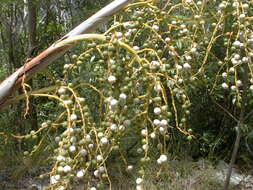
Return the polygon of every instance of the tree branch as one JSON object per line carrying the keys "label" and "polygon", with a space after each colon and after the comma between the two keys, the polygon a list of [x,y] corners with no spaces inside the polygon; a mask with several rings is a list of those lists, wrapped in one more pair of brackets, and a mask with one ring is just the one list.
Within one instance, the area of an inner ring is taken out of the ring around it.
{"label": "tree branch", "polygon": [[34,74],[35,74],[46,67],[51,63],[62,55],[68,50],[73,47],[73,45],[55,46],[58,43],[64,40],[81,34],[93,32],[99,25],[107,21],[111,17],[131,2],[133,0],[115,0],[102,9],[85,21],[71,31],[62,38],[56,42],[47,49],[45,50],[36,57],[30,61],[26,63],[19,69],[11,75],[0,84],[0,109],[7,105],[5,102],[11,94],[21,86],[22,80],[23,75],[25,74],[25,80],[27,81],[32,78]]}

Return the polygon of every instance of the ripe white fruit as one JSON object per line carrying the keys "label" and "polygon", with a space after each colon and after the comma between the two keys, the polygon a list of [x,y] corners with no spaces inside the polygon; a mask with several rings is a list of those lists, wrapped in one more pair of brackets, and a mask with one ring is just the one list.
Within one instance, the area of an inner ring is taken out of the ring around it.
{"label": "ripe white fruit", "polygon": [[143,150],[146,151],[148,150],[149,146],[148,144],[144,144],[142,147]]}
{"label": "ripe white fruit", "polygon": [[45,122],[44,121],[41,125],[42,128],[43,126],[43,128],[48,126],[49,125]]}
{"label": "ripe white fruit", "polygon": [[120,32],[116,32],[116,37],[118,38],[122,38],[123,34]]}
{"label": "ripe white fruit", "polygon": [[243,8],[246,9],[250,8],[249,7],[249,4],[245,3],[244,5],[243,3]]}
{"label": "ripe white fruit", "polygon": [[129,171],[133,170],[133,166],[132,165],[128,165],[127,167],[127,171]]}
{"label": "ripe white fruit", "polygon": [[104,173],[105,171],[105,167],[101,166],[100,166],[98,170],[99,170],[100,173]]}
{"label": "ripe white fruit", "polygon": [[106,137],[102,137],[104,138],[100,138],[102,139],[100,140],[102,144],[105,144],[103,145],[108,144],[108,139]]}
{"label": "ripe white fruit", "polygon": [[165,134],[166,132],[166,128],[164,127],[159,127],[159,131],[161,134]]}
{"label": "ripe white fruit", "polygon": [[72,65],[68,64],[65,64],[64,66],[64,70],[70,69],[68,68]]}
{"label": "ripe white fruit", "polygon": [[234,73],[235,72],[235,68],[233,67],[232,66],[229,70],[230,73]]}
{"label": "ripe white fruit", "polygon": [[86,100],[82,97],[78,97],[77,100],[81,103],[82,103]]}
{"label": "ripe white fruit", "polygon": [[66,167],[65,165],[63,169],[65,173],[67,173],[71,171],[73,169],[68,165],[66,165]]}
{"label": "ripe white fruit", "polygon": [[172,40],[168,37],[166,37],[165,40],[165,42],[170,42]]}
{"label": "ripe white fruit", "polygon": [[161,85],[160,84],[156,84],[154,87],[154,89],[156,92],[160,92],[162,89]]}
{"label": "ripe white fruit", "polygon": [[191,69],[191,65],[188,63],[184,63],[183,66],[185,69]]}
{"label": "ripe white fruit", "polygon": [[243,19],[247,16],[244,14],[240,14],[239,17],[241,19]]}
{"label": "ripe white fruit", "polygon": [[116,131],[118,127],[117,128],[117,124],[112,124],[110,127],[110,128],[112,131]]}
{"label": "ripe white fruit", "polygon": [[88,148],[92,149],[94,146],[94,144],[90,144],[89,143]]}
{"label": "ripe white fruit", "polygon": [[227,73],[225,72],[223,72],[222,75],[223,78],[226,78],[227,77]]}
{"label": "ripe white fruit", "polygon": [[155,107],[154,110],[154,114],[159,115],[161,113],[161,109],[159,107]]}
{"label": "ripe white fruit", "polygon": [[141,135],[145,137],[146,136],[148,135],[148,131],[146,129],[142,129],[141,131]]}
{"label": "ripe white fruit", "polygon": [[194,46],[191,50],[192,54],[193,53],[197,52],[197,48],[195,47]]}
{"label": "ripe white fruit", "polygon": [[101,155],[97,155],[97,157],[96,157],[98,162],[104,161],[103,160],[103,156]]}
{"label": "ripe white fruit", "polygon": [[235,8],[239,6],[239,2],[233,2],[232,6]]}
{"label": "ripe white fruit", "polygon": [[183,83],[183,79],[179,78],[178,81],[179,84],[182,84]]}
{"label": "ripe white fruit", "polygon": [[125,22],[124,24],[123,22],[123,27],[126,28],[128,28],[130,25],[131,27],[130,22]]}
{"label": "ripe white fruit", "polygon": [[64,104],[69,105],[73,103],[73,101],[71,100],[64,100],[64,102],[63,100]]}
{"label": "ripe white fruit", "polygon": [[168,123],[167,120],[163,119],[162,121],[161,119],[161,126],[167,126]]}
{"label": "ripe white fruit", "polygon": [[243,63],[248,63],[249,59],[247,57],[243,57],[242,60]]}
{"label": "ripe white fruit", "polygon": [[223,9],[227,6],[223,3],[220,3],[219,6],[220,9]]}
{"label": "ripe white fruit", "polygon": [[55,184],[58,183],[58,180],[55,179],[55,176],[51,176],[50,178],[50,182],[51,184]]}
{"label": "ripe white fruit", "polygon": [[238,60],[240,59],[240,55],[239,54],[235,54],[234,57],[237,61]]}
{"label": "ripe white fruit", "polygon": [[125,33],[125,37],[127,37],[127,38],[131,36],[131,32],[130,31]]}
{"label": "ripe white fruit", "polygon": [[85,173],[81,170],[79,171],[78,171],[76,175],[78,179],[79,178],[83,178],[84,174]]}
{"label": "ripe white fruit", "polygon": [[236,91],[236,89],[237,89],[235,85],[232,85],[231,88],[231,90]]}
{"label": "ripe white fruit", "polygon": [[236,86],[239,87],[241,87],[243,85],[241,80],[237,80],[236,82]]}
{"label": "ripe white fruit", "polygon": [[200,5],[198,6],[202,5],[202,1],[197,1],[197,5]]}
{"label": "ripe white fruit", "polygon": [[80,153],[82,156],[86,156],[88,153],[86,149],[82,149],[80,152]]}
{"label": "ripe white fruit", "polygon": [[159,164],[163,164],[162,163],[160,159],[157,159],[157,163]]}
{"label": "ripe white fruit", "polygon": [[119,128],[120,131],[124,131],[125,130],[125,126],[124,125],[120,125]]}
{"label": "ripe white fruit", "polygon": [[58,155],[57,158],[56,158],[58,162],[60,162],[65,161],[65,157],[61,155]]}
{"label": "ripe white fruit", "polygon": [[222,88],[227,89],[228,89],[229,86],[225,83],[222,83],[221,87],[222,85]]}
{"label": "ripe white fruit", "polygon": [[61,88],[57,90],[59,91],[58,92],[60,95],[65,94],[66,90],[65,88]]}
{"label": "ripe white fruit", "polygon": [[156,67],[156,68],[160,67],[160,63],[157,61],[152,61],[151,64],[152,67]]}
{"label": "ripe white fruit", "polygon": [[137,178],[136,180],[136,184],[140,185],[143,181],[143,179],[141,178]]}
{"label": "ripe white fruit", "polygon": [[154,132],[150,134],[150,136],[153,140],[154,139],[156,138],[156,134]]}
{"label": "ripe white fruit", "polygon": [[61,137],[57,136],[56,138],[55,136],[55,142],[58,143],[61,141]]}
{"label": "ripe white fruit", "polygon": [[91,137],[88,133],[85,138],[85,140],[89,142],[90,140],[91,142]]}
{"label": "ripe white fruit", "polygon": [[99,139],[100,138],[104,136],[104,133],[103,132],[99,132],[98,135]]}
{"label": "ripe white fruit", "polygon": [[[188,61],[192,60],[192,56],[188,55],[187,56],[186,54],[185,59]],[[190,63],[185,63],[188,64]]]}
{"label": "ripe white fruit", "polygon": [[160,160],[163,162],[166,162],[167,160],[167,156],[163,154],[163,155],[160,156]]}
{"label": "ripe white fruit", "polygon": [[127,95],[123,93],[122,92],[119,96],[119,101],[121,105],[124,105],[126,103]]}
{"label": "ripe white fruit", "polygon": [[137,46],[133,46],[133,49],[137,51],[141,49]]}
{"label": "ripe white fruit", "polygon": [[59,190],[65,190],[65,187],[64,186],[60,186],[56,189]]}
{"label": "ripe white fruit", "polygon": [[176,69],[181,70],[182,70],[183,67],[180,65],[176,65]]}
{"label": "ripe white fruit", "polygon": [[124,101],[127,97],[127,95],[123,93],[121,93],[119,97],[120,99],[124,99]]}
{"label": "ripe white fruit", "polygon": [[233,46],[238,47],[240,47],[241,43],[240,41],[235,41],[233,44]]}
{"label": "ripe white fruit", "polygon": [[238,64],[238,60],[237,60],[234,58],[232,58],[231,61],[233,65],[234,65]]}
{"label": "ripe white fruit", "polygon": [[160,30],[159,29],[159,26],[157,25],[153,25],[152,28],[153,29],[156,31]]}
{"label": "ripe white fruit", "polygon": [[161,122],[159,121],[161,120],[155,119],[153,122],[155,126],[160,126]]}
{"label": "ripe white fruit", "polygon": [[58,181],[60,180],[61,176],[58,174],[53,177]]}
{"label": "ripe white fruit", "polygon": [[77,119],[77,115],[75,114],[71,114],[70,118],[71,120],[72,121],[78,120]]}
{"label": "ripe white fruit", "polygon": [[136,188],[136,190],[143,190],[143,189],[142,185],[137,185]]}
{"label": "ripe white fruit", "polygon": [[133,100],[135,104],[139,104],[140,103],[140,99],[138,98],[134,98],[134,100]]}
{"label": "ripe white fruit", "polygon": [[112,64],[115,64],[117,62],[115,60],[111,59],[108,61]]}
{"label": "ripe white fruit", "polygon": [[161,154],[157,161],[158,164],[162,164],[166,162],[167,162],[168,159],[166,155],[162,154],[162,156]]}
{"label": "ripe white fruit", "polygon": [[112,75],[108,77],[108,82],[112,84],[114,84],[116,81],[117,80],[115,76]]}
{"label": "ripe white fruit", "polygon": [[76,147],[73,145],[69,147],[69,151],[71,152],[75,152],[76,151]]}
{"label": "ripe white fruit", "polygon": [[112,98],[110,101],[110,107],[112,111],[116,111],[118,106],[118,100]]}
{"label": "ripe white fruit", "polygon": [[97,170],[95,170],[93,174],[95,175],[93,176],[99,177],[99,171]]}

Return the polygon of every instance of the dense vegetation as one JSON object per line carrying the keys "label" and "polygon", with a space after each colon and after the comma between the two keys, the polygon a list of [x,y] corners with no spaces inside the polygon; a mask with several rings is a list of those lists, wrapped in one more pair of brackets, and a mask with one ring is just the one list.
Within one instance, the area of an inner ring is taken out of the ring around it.
{"label": "dense vegetation", "polygon": [[[24,96],[20,95],[17,99],[23,99],[1,112],[1,135],[0,154],[3,160],[7,160],[11,155],[23,153],[20,157],[30,158],[32,163],[38,162],[42,164],[42,160],[50,161],[52,171],[39,177],[51,177],[48,189],[69,190],[77,180],[82,180],[91,190],[110,188],[114,188],[113,174],[115,163],[126,176],[135,171],[136,190],[143,189],[147,171],[150,164],[160,168],[156,176],[166,174],[168,160],[187,156],[197,160],[203,157],[215,161],[222,159],[229,161],[232,153],[235,140],[240,147],[238,154],[235,146],[233,159],[244,166],[252,164],[253,134],[252,128],[253,120],[252,114],[253,102],[253,30],[253,9],[252,2],[242,0],[212,1],[137,1],[112,18],[109,22],[88,39],[84,37],[78,45],[43,72],[34,77],[32,83],[23,86]],[[36,45],[42,49],[67,31],[80,20],[81,8],[93,6],[97,9],[103,4],[85,4],[86,1],[72,1],[80,10],[66,10],[72,7],[63,3],[59,5],[47,1],[35,4],[38,8]],[[0,58],[5,64],[1,65],[2,76],[20,66],[28,54],[28,38],[26,28],[16,31],[21,21],[15,15],[24,5],[6,2],[1,8],[3,21],[10,22],[13,18],[17,19],[16,23],[12,23],[14,36],[7,38],[7,25],[1,25],[0,30],[2,36]],[[5,40],[9,42],[7,48]]]}

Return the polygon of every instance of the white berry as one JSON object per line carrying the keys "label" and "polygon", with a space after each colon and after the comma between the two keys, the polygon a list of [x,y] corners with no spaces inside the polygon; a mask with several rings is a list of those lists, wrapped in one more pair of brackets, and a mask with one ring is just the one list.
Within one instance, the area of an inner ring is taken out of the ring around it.
{"label": "white berry", "polygon": [[159,115],[161,113],[161,109],[159,107],[155,107],[154,110],[154,114]]}
{"label": "white berry", "polygon": [[73,121],[77,120],[77,115],[76,114],[72,114],[70,117],[71,121]]}
{"label": "white berry", "polygon": [[112,75],[108,77],[108,82],[112,84],[114,84],[116,81],[117,80],[115,76]]}
{"label": "white berry", "polygon": [[64,166],[63,171],[66,173],[70,172],[72,169],[69,165],[65,165],[67,166]]}
{"label": "white berry", "polygon": [[102,139],[100,140],[103,145],[104,143],[104,145],[108,143],[108,139],[106,137],[102,137],[104,138],[100,138]]}
{"label": "white berry", "polygon": [[76,176],[78,177],[76,178],[83,178],[84,174],[84,173],[81,169],[80,171],[78,171]]}
{"label": "white berry", "polygon": [[143,179],[141,178],[137,178],[136,180],[136,184],[138,184],[138,185],[142,183],[143,181]]}

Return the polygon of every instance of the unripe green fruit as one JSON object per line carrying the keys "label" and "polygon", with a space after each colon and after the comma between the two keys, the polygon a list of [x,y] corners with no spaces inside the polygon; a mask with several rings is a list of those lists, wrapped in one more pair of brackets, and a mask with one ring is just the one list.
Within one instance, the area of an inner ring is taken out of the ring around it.
{"label": "unripe green fruit", "polygon": [[143,175],[145,174],[145,171],[142,169],[141,168],[138,172],[138,174],[142,176]]}
{"label": "unripe green fruit", "polygon": [[24,151],[23,155],[24,153],[24,157],[25,156],[29,155],[29,152],[28,151]]}

